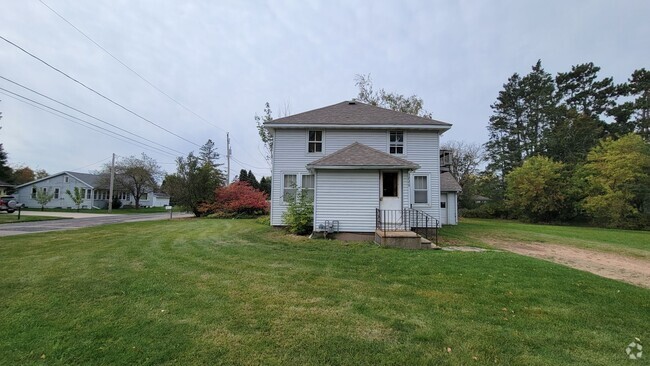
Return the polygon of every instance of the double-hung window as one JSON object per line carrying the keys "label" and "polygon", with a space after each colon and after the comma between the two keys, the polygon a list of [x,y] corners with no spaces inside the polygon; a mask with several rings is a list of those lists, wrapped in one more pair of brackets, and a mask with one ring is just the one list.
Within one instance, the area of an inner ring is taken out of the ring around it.
{"label": "double-hung window", "polygon": [[286,203],[292,202],[295,200],[297,189],[297,174],[285,174],[283,180],[283,201]]}
{"label": "double-hung window", "polygon": [[302,175],[302,189],[301,194],[305,194],[307,198],[313,201],[314,197],[314,175]]}
{"label": "double-hung window", "polygon": [[37,188],[33,187],[32,189],[31,196],[32,199],[35,199],[37,194]]}
{"label": "double-hung window", "polygon": [[323,150],[323,131],[313,130],[308,130],[308,153],[321,153]]}
{"label": "double-hung window", "polygon": [[413,202],[416,204],[428,204],[429,193],[428,176],[424,175],[415,175],[413,180],[414,190],[413,188],[414,194],[414,198]]}
{"label": "double-hung window", "polygon": [[53,198],[55,199],[59,199],[60,191],[59,187],[54,189],[54,194]]}
{"label": "double-hung window", "polygon": [[389,131],[389,150],[390,154],[404,154],[404,131]]}

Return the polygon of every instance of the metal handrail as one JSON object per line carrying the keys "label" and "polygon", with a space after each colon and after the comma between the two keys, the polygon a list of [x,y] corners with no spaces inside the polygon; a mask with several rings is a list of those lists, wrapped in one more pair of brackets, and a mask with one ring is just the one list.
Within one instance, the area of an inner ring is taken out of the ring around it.
{"label": "metal handrail", "polygon": [[438,239],[439,220],[424,212],[416,209],[409,208],[398,210],[384,210],[376,208],[376,229],[383,231],[384,235],[389,231],[413,231],[422,236],[430,240],[434,240],[437,245]]}

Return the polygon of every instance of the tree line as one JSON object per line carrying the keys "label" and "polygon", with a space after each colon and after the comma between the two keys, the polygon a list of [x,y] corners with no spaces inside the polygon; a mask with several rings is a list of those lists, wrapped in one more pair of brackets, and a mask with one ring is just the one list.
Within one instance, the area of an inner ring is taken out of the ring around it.
{"label": "tree line", "polygon": [[526,75],[513,74],[504,85],[493,105],[488,125],[489,141],[484,145],[487,169],[471,178],[468,190],[489,197],[491,202],[477,211],[465,211],[468,215],[513,217],[534,221],[587,221],[605,226],[645,228],[650,225],[650,149],[650,72],[643,68],[634,71],[625,83],[615,84],[612,77],[600,77],[600,68],[591,62],[573,66],[570,71],[557,73],[555,77],[543,69],[539,60]]}

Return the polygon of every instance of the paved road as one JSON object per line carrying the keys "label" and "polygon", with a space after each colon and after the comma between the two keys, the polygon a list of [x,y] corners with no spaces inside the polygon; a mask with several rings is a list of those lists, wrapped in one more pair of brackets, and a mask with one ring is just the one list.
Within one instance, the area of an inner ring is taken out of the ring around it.
{"label": "paved road", "polygon": [[[0,237],[40,232],[56,231],[74,229],[109,224],[131,222],[160,220],[169,219],[169,213],[158,213],[154,214],[114,214],[110,215],[106,214],[77,214],[68,219],[44,221],[37,221],[18,223],[0,224]],[[192,217],[192,214],[178,213],[173,213],[173,219],[181,218]],[[46,216],[55,216],[61,217],[65,216],[50,212]],[[33,215],[33,212],[27,212],[23,214]]]}

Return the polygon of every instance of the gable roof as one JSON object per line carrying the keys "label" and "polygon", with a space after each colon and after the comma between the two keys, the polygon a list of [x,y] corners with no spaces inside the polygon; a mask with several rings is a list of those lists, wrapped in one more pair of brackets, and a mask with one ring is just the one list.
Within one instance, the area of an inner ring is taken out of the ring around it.
{"label": "gable roof", "polygon": [[72,172],[68,171],[65,171],[50,175],[46,177],[29,182],[20,185],[15,188],[20,188],[40,182],[57,176],[64,175],[68,175],[76,179],[90,187],[94,189],[101,187],[97,187],[100,175],[84,173]]}
{"label": "gable roof", "polygon": [[461,192],[462,188],[450,172],[442,172],[440,176],[440,192]]}
{"label": "gable roof", "polygon": [[312,162],[307,165],[307,169],[419,169],[419,165],[409,161],[372,148],[358,142],[352,144],[333,153]]}
{"label": "gable roof", "polygon": [[264,123],[266,127],[296,127],[319,126],[341,126],[388,127],[393,126],[417,128],[438,129],[446,130],[450,128],[451,124],[402,112],[395,111],[355,101],[343,101],[343,102],[317,109],[277,119]]}
{"label": "gable roof", "polygon": [[0,180],[0,187],[14,187],[13,185],[6,182]]}

